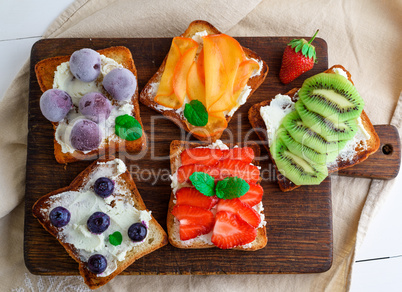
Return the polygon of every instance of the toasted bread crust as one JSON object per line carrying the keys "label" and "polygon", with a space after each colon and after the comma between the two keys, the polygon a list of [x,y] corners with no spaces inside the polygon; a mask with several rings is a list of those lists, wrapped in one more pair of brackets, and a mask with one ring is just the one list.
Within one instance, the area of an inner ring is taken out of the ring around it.
{"label": "toasted bread crust", "polygon": [[[336,164],[331,165],[327,172],[332,173],[336,171],[347,168],[366,160],[369,156],[377,151],[380,145],[380,140],[372,124],[367,115],[363,110],[360,117],[361,117],[362,123],[366,131],[370,134],[370,138],[367,142],[367,148],[365,149],[357,146],[355,156],[350,160],[344,161],[337,158]],[[280,174],[269,150],[267,130],[265,123],[260,114],[260,108],[270,104],[270,100],[253,105],[248,112],[249,121],[259,137],[263,142],[264,147],[266,148],[275,168],[280,188],[284,192],[293,190],[301,186],[295,184],[285,177]],[[346,72],[349,81],[353,84],[350,73],[342,65],[335,65],[323,72],[326,73],[334,73],[332,69],[339,68]],[[288,95],[295,101],[295,96],[299,88],[295,88],[285,94]]]}
{"label": "toasted bread crust", "polygon": [[[140,94],[140,102],[165,116],[171,120],[181,128],[190,133],[191,131],[187,124],[183,114],[177,113],[175,109],[168,109],[170,110],[162,109],[154,100],[156,92],[153,92],[152,84],[159,83],[165,68],[165,65],[168,57],[166,56],[160,67],[151,79],[147,83]],[[252,89],[247,98],[247,100],[264,81],[269,69],[266,63],[254,52],[247,48],[242,47],[247,57],[255,59],[262,62],[263,66],[260,75],[250,78],[247,84]],[[184,33],[179,36],[190,38],[198,32],[206,30],[210,34],[222,34],[219,30],[209,23],[201,20],[192,21]],[[192,133],[194,137],[202,141],[213,142],[220,138],[223,132],[219,132],[211,136],[205,137]],[[231,121],[232,116],[227,115],[225,118],[228,123]]]}
{"label": "toasted bread crust", "polygon": [[[55,157],[58,163],[63,164],[83,160],[93,160],[105,154],[112,155],[118,152],[126,151],[130,153],[135,153],[139,152],[146,147],[146,136],[144,130],[143,131],[142,137],[134,141],[127,141],[119,138],[114,142],[109,142],[103,146],[86,154],[81,151],[77,150],[72,153],[63,153],[61,146],[54,137],[54,151]],[[53,88],[54,73],[61,63],[69,61],[70,55],[68,56],[59,56],[46,59],[39,62],[35,65],[35,72],[41,91],[44,92],[49,89]],[[128,69],[138,78],[137,72],[132,55],[129,49],[120,45],[119,47],[112,47],[100,50],[96,52],[110,58],[123,65],[124,68]],[[134,106],[132,114],[140,123],[143,129],[139,108],[138,99],[139,93],[137,87],[135,92],[131,99]],[[58,123],[52,122],[55,137],[56,130]]]}
{"label": "toasted bread crust", "polygon": [[[71,244],[63,242],[58,236],[58,229],[51,224],[49,219],[45,217],[41,210],[46,209],[50,206],[50,202],[49,198],[58,194],[69,191],[78,191],[85,183],[90,174],[98,167],[99,167],[98,162],[105,162],[113,160],[115,157],[111,156],[108,159],[103,157],[95,161],[78,175],[71,183],[69,186],[53,191],[43,196],[34,204],[32,209],[34,217],[36,217],[41,225],[58,240],[72,258],[79,263],[79,271],[85,282],[91,289],[95,289],[107,283],[130,265],[136,260],[166,245],[168,242],[166,233],[151,214],[152,219],[149,222],[149,227],[148,232],[150,233],[159,235],[159,241],[155,240],[149,248],[138,253],[130,254],[123,262],[119,262],[119,265],[113,273],[105,277],[98,277],[87,269],[85,263],[80,260],[78,250]],[[121,176],[131,193],[135,208],[148,211],[139,192],[138,191],[130,173],[126,170]]]}
{"label": "toasted bread crust", "polygon": [[[197,239],[193,240],[189,246],[185,244],[179,239],[174,238],[173,233],[175,222],[175,218],[172,214],[172,210],[175,205],[174,200],[174,195],[172,191],[171,193],[168,210],[167,219],[167,226],[169,242],[174,246],[178,248],[189,249],[193,249],[212,248],[216,246],[207,244],[201,240]],[[174,140],[170,143],[170,154],[171,170],[172,174],[176,172],[179,167],[180,167],[181,163],[180,155],[183,150],[197,147],[209,144]],[[257,229],[257,236],[251,245],[252,246],[246,248],[242,247],[238,247],[232,248],[236,250],[253,251],[266,247],[267,241],[267,235],[265,225]],[[251,147],[254,151],[256,157],[260,157],[260,149],[258,145],[254,142],[248,142],[245,146]],[[254,160],[252,163],[258,167],[258,161]],[[231,148],[235,145],[227,145]]]}

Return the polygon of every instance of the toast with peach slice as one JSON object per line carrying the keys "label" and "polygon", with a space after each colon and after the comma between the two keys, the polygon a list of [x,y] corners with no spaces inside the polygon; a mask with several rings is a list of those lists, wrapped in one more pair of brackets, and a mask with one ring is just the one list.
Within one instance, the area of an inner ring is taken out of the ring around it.
{"label": "toast with peach slice", "polygon": [[[235,39],[222,33],[208,22],[199,20],[192,22],[183,34],[173,39],[169,52],[159,68],[140,93],[140,101],[145,105],[162,114],[186,131],[191,133],[198,139],[204,141],[215,141],[220,138],[228,123],[237,109],[245,102],[264,81],[268,72],[268,66],[256,53],[240,45]],[[186,106],[196,100],[203,104],[208,115],[207,121],[198,124],[191,121],[185,115]]]}

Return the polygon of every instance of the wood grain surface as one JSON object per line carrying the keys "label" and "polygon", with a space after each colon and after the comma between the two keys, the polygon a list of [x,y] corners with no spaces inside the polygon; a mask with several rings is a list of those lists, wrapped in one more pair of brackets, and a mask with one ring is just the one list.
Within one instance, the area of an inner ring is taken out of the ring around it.
{"label": "wood grain surface", "polygon": [[[122,274],[227,274],[250,273],[308,273],[323,272],[329,269],[332,263],[332,229],[331,182],[329,177],[318,186],[305,186],[286,193],[281,192],[276,182],[276,175],[264,147],[262,147],[260,161],[264,192],[263,201],[267,224],[268,243],[265,248],[255,252],[246,252],[216,249],[190,250],[178,249],[168,245],[153,253],[142,258],[125,270]],[[78,275],[78,264],[70,258],[61,245],[49,234],[44,230],[33,216],[31,209],[35,201],[43,195],[56,189],[67,186],[91,161],[85,161],[64,165],[56,163],[53,153],[53,132],[51,124],[42,116],[39,107],[40,90],[33,71],[35,63],[45,58],[61,55],[68,55],[78,49],[85,47],[99,49],[120,45],[126,46],[131,50],[138,72],[140,90],[156,71],[169,49],[171,39],[144,39],[54,39],[42,40],[33,46],[31,57],[30,92],[29,100],[28,139],[24,252],[26,265],[32,273],[43,275]],[[126,162],[148,209],[152,210],[154,216],[166,230],[166,217],[170,193],[169,144],[173,139],[194,140],[164,117],[140,104],[141,117],[149,140],[147,151],[134,156],[123,153],[117,155]],[[292,87],[300,87],[303,79],[328,69],[327,46],[323,39],[315,39],[318,62],[311,71],[306,73],[300,78],[285,86],[280,83],[278,76],[283,50],[292,37],[253,37],[251,38],[238,38],[239,42],[259,54],[268,64],[269,72],[266,80],[245,105],[236,112],[222,138],[223,142],[232,143],[255,141],[261,143],[248,122],[247,112],[253,104],[289,91]]]}

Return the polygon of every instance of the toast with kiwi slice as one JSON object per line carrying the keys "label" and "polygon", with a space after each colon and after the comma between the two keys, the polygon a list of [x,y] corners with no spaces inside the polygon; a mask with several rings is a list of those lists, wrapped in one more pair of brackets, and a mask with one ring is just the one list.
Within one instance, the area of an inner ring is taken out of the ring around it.
{"label": "toast with kiwi slice", "polygon": [[[111,280],[138,259],[162,247],[168,243],[167,234],[147,209],[132,177],[126,167],[125,162],[112,156],[107,158],[103,157],[91,164],[76,177],[69,186],[54,191],[38,199],[32,210],[34,215],[45,229],[58,240],[68,253],[79,265],[79,271],[85,282],[92,289],[98,288]],[[103,232],[95,234],[89,225],[89,218],[100,211],[110,217],[109,224]],[[89,258],[101,254],[106,260],[106,266],[103,272],[93,271],[94,267],[89,267]],[[142,234],[142,238],[134,238],[128,233],[133,224],[141,224],[146,228],[146,232]],[[61,206],[65,210],[59,210]],[[113,183],[104,184],[109,181]]]}
{"label": "toast with kiwi slice", "polygon": [[[329,174],[354,165],[363,161],[378,150],[380,143],[379,138],[367,115],[362,108],[364,103],[360,96],[351,92],[339,92],[347,97],[343,101],[337,100],[336,94],[331,96],[329,101],[322,97],[321,90],[330,89],[337,93],[336,87],[325,81],[327,74],[335,74],[342,71],[344,76],[328,76],[337,79],[344,83],[341,78],[345,78],[353,85],[350,73],[342,65],[336,65],[321,73],[324,81],[322,86],[319,81],[309,78],[315,82],[309,87],[305,86],[302,90],[295,88],[285,94],[290,97],[289,107],[293,106],[294,110],[283,118],[281,125],[276,132],[278,136],[277,143],[272,140],[270,145],[267,125],[261,115],[261,108],[271,104],[271,100],[261,102],[251,107],[248,114],[250,123],[268,151],[277,173],[278,182],[282,191],[289,191],[298,187],[302,184],[316,184]],[[287,168],[289,164],[299,165],[294,170]],[[314,93],[307,93],[313,89]],[[287,169],[287,176],[283,169]],[[349,90],[355,91],[354,87]],[[305,165],[306,161],[311,163]],[[364,137],[359,134],[363,133]],[[283,174],[278,170],[282,170]]]}
{"label": "toast with kiwi slice", "polygon": [[[54,154],[57,162],[63,164],[83,160],[93,160],[103,155],[112,155],[118,152],[138,153],[146,147],[146,136],[142,124],[138,101],[139,92],[137,86],[133,95],[127,102],[133,109],[128,114],[136,119],[141,126],[141,137],[135,140],[129,141],[118,136],[114,133],[114,129],[110,129],[110,135],[104,138],[98,148],[88,151],[82,151],[75,149],[69,144],[68,131],[60,131],[60,134],[57,130],[61,122],[52,122],[54,133]],[[55,75],[58,67],[64,63],[69,62],[71,55],[67,55],[48,58],[40,61],[35,66],[35,71],[38,83],[41,90],[43,92],[54,88],[55,80]],[[102,49],[97,51],[100,55],[113,60],[119,64],[119,66],[127,69],[132,72],[138,81],[137,70],[131,52],[127,47],[120,46]],[[113,108],[118,106],[118,101],[114,100],[110,95],[103,87],[101,73],[96,81],[97,90],[101,92],[111,103]],[[77,104],[70,112],[79,113]],[[76,98],[80,98],[78,95]]]}
{"label": "toast with kiwi slice", "polygon": [[[190,133],[196,138],[202,141],[208,141],[213,142],[220,138],[223,132],[226,128],[236,110],[249,99],[258,87],[262,84],[266,77],[269,69],[264,60],[251,50],[241,46],[247,60],[253,60],[257,62],[259,67],[258,72],[251,76],[243,88],[244,93],[240,103],[230,109],[223,112],[223,116],[224,122],[215,122],[207,131],[205,126],[194,126],[188,122],[184,115],[185,101],[181,108],[176,109],[163,106],[155,101],[155,98],[163,75],[165,71],[169,53],[165,58],[158,70],[147,83],[140,94],[140,102],[168,118],[181,128]],[[208,22],[200,20],[197,20],[190,23],[186,31],[179,37],[193,39],[199,42],[198,50],[194,59],[198,60],[201,51],[202,43],[202,36],[220,35],[222,34],[218,29]],[[210,119],[215,114],[211,114],[209,118]]]}

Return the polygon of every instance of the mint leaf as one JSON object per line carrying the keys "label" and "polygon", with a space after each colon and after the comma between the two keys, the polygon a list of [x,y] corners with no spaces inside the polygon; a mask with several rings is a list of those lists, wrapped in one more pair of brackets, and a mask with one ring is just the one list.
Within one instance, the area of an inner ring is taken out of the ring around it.
{"label": "mint leaf", "polygon": [[185,105],[184,114],[185,117],[191,125],[196,126],[201,126],[199,127],[205,126],[208,122],[208,113],[205,107],[200,101],[196,100],[191,101]]}
{"label": "mint leaf", "polygon": [[215,189],[217,197],[223,199],[229,199],[238,198],[242,196],[248,192],[250,188],[249,184],[244,180],[238,177],[229,177],[217,182],[216,189]]}
{"label": "mint leaf", "polygon": [[122,242],[122,234],[118,231],[114,232],[114,233],[109,235],[109,241],[112,245],[117,246],[121,244]]}
{"label": "mint leaf", "polygon": [[133,117],[127,114],[123,115],[121,115],[115,118],[115,134],[121,138],[129,141],[133,141],[139,139],[142,135],[142,128],[140,123]]}
{"label": "mint leaf", "polygon": [[196,189],[200,192],[206,196],[212,196],[216,193],[215,192],[214,190],[215,186],[214,178],[209,175],[209,174],[202,172],[195,172],[190,176],[190,180]]}

